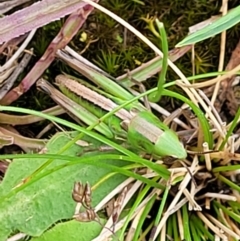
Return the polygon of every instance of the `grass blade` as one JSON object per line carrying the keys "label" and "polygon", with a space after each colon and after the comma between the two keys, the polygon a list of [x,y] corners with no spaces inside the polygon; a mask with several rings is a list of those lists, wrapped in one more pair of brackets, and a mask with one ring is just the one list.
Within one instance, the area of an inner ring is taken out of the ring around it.
{"label": "grass blade", "polygon": [[164,87],[165,81],[165,77],[167,72],[168,60],[168,45],[167,36],[163,23],[162,23],[157,20],[156,19],[156,23],[158,27],[160,34],[161,38],[163,55],[162,64],[162,69],[159,76],[157,87],[157,92],[152,93],[149,97],[149,100],[152,102],[157,102],[160,100]]}
{"label": "grass blade", "polygon": [[225,15],[206,27],[188,36],[179,43],[175,47],[180,47],[197,43],[201,41],[214,36],[234,26],[240,22],[240,6],[237,7],[231,10]]}

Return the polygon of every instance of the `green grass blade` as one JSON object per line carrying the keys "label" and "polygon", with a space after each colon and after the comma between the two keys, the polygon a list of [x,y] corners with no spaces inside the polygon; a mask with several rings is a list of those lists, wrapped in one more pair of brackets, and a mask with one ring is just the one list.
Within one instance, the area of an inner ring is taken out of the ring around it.
{"label": "green grass blade", "polygon": [[190,222],[194,223],[194,225],[199,234],[202,234],[203,237],[203,235],[205,236],[205,240],[209,240],[214,241],[214,237],[209,231],[203,223],[196,215],[192,215],[190,221]]}
{"label": "green grass blade", "polygon": [[135,231],[134,236],[132,240],[133,241],[137,241],[140,236],[142,229],[142,227],[147,218],[147,216],[151,209],[156,199],[156,198],[155,194],[149,201],[146,205],[143,212],[142,211],[141,218],[139,220],[137,227]]}
{"label": "green grass blade", "polygon": [[166,227],[167,231],[166,232],[167,236],[172,237],[173,237],[173,216],[175,215],[172,215],[168,218]]}
{"label": "green grass blade", "polygon": [[190,230],[192,235],[193,241],[200,241],[200,237],[198,233],[196,231],[195,226],[193,222],[190,222]]}
{"label": "green grass blade", "polygon": [[214,204],[215,205],[219,208],[223,210],[224,214],[225,213],[238,223],[240,223],[240,216],[236,214],[223,205],[218,202],[214,200],[213,202]]}
{"label": "green grass blade", "polygon": [[[235,214],[240,215],[240,203],[239,203],[235,201],[229,201],[228,203],[229,205],[232,209]],[[229,210],[231,210],[230,208]]]}
{"label": "green grass blade", "polygon": [[62,119],[57,117],[56,117],[46,114],[36,111],[28,109],[17,107],[4,106],[0,106],[0,111],[3,111],[18,112],[33,115],[42,117],[43,118],[56,122],[65,126],[73,129],[83,133],[97,140],[106,144],[107,145],[111,146],[122,153],[126,154],[128,156],[134,156],[138,158],[139,158],[138,155],[135,154],[129,151],[125,148],[111,141],[97,133],[88,130],[78,125]]}
{"label": "green grass blade", "polygon": [[[155,231],[156,229],[156,228],[159,223],[163,213],[164,208],[166,204],[167,199],[169,192],[170,187],[168,186],[167,185],[165,189],[164,191],[160,206],[156,217],[154,223],[155,230],[154,228]],[[152,234],[151,237],[154,237],[155,235],[156,234]],[[168,185],[170,184],[166,184]]]}
{"label": "green grass blade", "polygon": [[183,225],[184,233],[184,237],[186,241],[191,241],[192,239],[191,240],[190,230],[189,223],[190,225],[189,218],[189,213],[187,205],[189,204],[185,204],[182,208],[182,213]]}
{"label": "green grass blade", "polygon": [[181,100],[185,103],[189,105],[193,110],[196,115],[197,116],[202,128],[204,135],[204,140],[209,144],[209,148],[212,149],[213,147],[213,136],[211,132],[210,131],[210,126],[204,114],[203,113],[195,104],[185,97],[177,93],[164,89],[163,94],[164,95],[176,98]]}
{"label": "green grass blade", "polygon": [[222,175],[218,174],[217,177],[219,180],[226,184],[233,189],[239,192],[240,192],[240,186],[237,184],[236,184],[227,178],[226,178]]}
{"label": "green grass blade", "polygon": [[165,79],[167,71],[168,61],[168,45],[167,36],[163,23],[159,22],[156,18],[156,23],[159,31],[160,33],[162,45],[163,56],[162,63],[162,69],[159,76],[157,87],[157,91],[149,95],[149,100],[152,102],[158,102],[160,99],[162,94],[163,88],[164,90]]}
{"label": "green grass blade", "polygon": [[177,215],[175,212],[172,216],[172,220],[173,234],[173,240],[176,240],[180,241],[179,234],[178,229],[179,231],[178,226],[177,219]]}
{"label": "green grass blade", "polygon": [[[130,219],[135,210],[140,203],[144,198],[148,192],[151,187],[148,185],[143,188],[143,189],[139,194],[131,208],[129,212],[126,220],[121,230],[121,233],[119,237],[120,240],[123,240],[124,234],[126,231],[128,224],[130,221]],[[156,182],[157,179],[159,179],[159,177],[155,177],[153,180]]]}
{"label": "green grass blade", "polygon": [[225,15],[218,19],[214,22],[206,27],[188,36],[175,46],[180,47],[197,43],[201,41],[214,36],[234,26],[240,22],[240,6],[237,7],[231,10]]}
{"label": "green grass blade", "polygon": [[221,166],[213,168],[212,171],[213,173],[224,172],[231,171],[235,171],[240,169],[240,165],[230,165],[226,166]]}
{"label": "green grass blade", "polygon": [[240,112],[240,108],[238,108],[238,110],[229,129],[227,132],[227,134],[224,139],[219,148],[219,150],[223,150],[224,147],[228,140],[228,138],[232,135],[233,131],[237,125],[239,120]]}

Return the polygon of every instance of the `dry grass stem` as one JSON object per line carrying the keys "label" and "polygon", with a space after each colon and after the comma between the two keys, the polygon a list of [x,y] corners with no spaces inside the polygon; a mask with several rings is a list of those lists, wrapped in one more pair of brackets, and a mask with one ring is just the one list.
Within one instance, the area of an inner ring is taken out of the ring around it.
{"label": "dry grass stem", "polygon": [[175,206],[175,207],[170,210],[168,214],[169,216],[173,214],[183,207],[183,205],[185,205],[188,201],[188,199],[186,198],[182,198]]}
{"label": "dry grass stem", "polygon": [[[224,63],[226,48],[226,31],[223,31],[221,34],[220,54],[219,59],[219,63],[218,70],[219,72],[223,71]],[[213,94],[211,100],[212,105],[213,105],[216,99],[220,89],[220,82],[217,82],[214,88]],[[222,16],[226,15],[228,11],[228,3],[227,5],[228,0],[223,0],[222,3],[221,12],[222,10]],[[221,123],[220,121],[219,123]]]}
{"label": "dry grass stem", "polygon": [[4,71],[0,73],[0,85],[2,85],[5,80],[11,75],[14,70],[15,70],[16,66],[15,65],[10,67]]}
{"label": "dry grass stem", "polygon": [[125,238],[125,241],[132,241],[133,239],[133,237],[136,231],[137,227],[139,223],[139,221],[143,212],[145,207],[142,207],[142,209],[138,211],[140,212],[136,215],[131,223],[131,226],[130,226],[127,234]]}
{"label": "dry grass stem", "polygon": [[[176,205],[181,197],[182,194],[184,190],[188,184],[191,179],[191,176],[188,171],[183,180],[180,184],[179,186],[179,190],[175,196],[173,200],[169,206],[167,210],[164,214],[156,230],[155,235],[153,240],[155,240],[157,237],[163,226],[166,222],[169,217],[173,212],[177,211],[176,208],[177,205]],[[192,175],[196,172],[198,164],[198,161],[197,156],[195,156],[191,166],[189,169],[192,174]],[[187,199],[184,200],[184,197],[180,202],[184,204],[185,203]]]}
{"label": "dry grass stem", "polygon": [[217,82],[221,82],[227,79],[232,77],[232,76],[236,75],[236,73],[240,71],[240,65],[239,65],[234,68],[226,73],[213,79],[198,83],[191,84],[187,84],[183,83],[179,80],[176,80],[176,85],[178,85],[182,87],[194,88],[195,89],[203,88],[208,87],[217,83]]}
{"label": "dry grass stem", "polygon": [[[196,192],[196,186],[194,182],[193,181],[192,179],[191,183],[190,192],[190,196],[194,197]],[[190,201],[188,205],[188,210],[191,210],[189,211],[193,210],[193,205],[190,204]]]}
{"label": "dry grass stem", "polygon": [[210,228],[216,235],[222,239],[226,240],[227,237],[221,232],[222,231],[207,219],[209,218],[206,218],[202,212],[197,212],[198,217],[204,222],[206,226]]}
{"label": "dry grass stem", "polygon": [[197,203],[194,199],[195,198],[193,194],[192,196],[189,191],[187,190],[189,189],[185,189],[184,188],[183,193],[188,200],[189,204],[189,211],[193,210],[196,211],[201,211],[202,209]]}
{"label": "dry grass stem", "polygon": [[240,230],[238,226],[230,219],[229,220],[229,216],[226,217],[226,222],[237,235],[240,236]]}
{"label": "dry grass stem", "polygon": [[16,234],[6,240],[7,241],[15,241],[20,240],[26,237],[28,235],[23,233],[19,233],[17,234]]}
{"label": "dry grass stem", "polygon": [[[128,191],[127,196],[126,196],[121,208],[121,211],[129,201],[139,188],[142,184],[140,181],[136,181]],[[109,229],[113,226],[113,222],[112,217],[110,217],[104,227]],[[96,208],[96,212],[99,208],[103,208],[98,206],[101,206],[98,204]],[[115,231],[119,230],[117,228],[117,224],[115,224]],[[111,200],[109,199],[110,195],[108,195],[108,201]],[[104,232],[104,229],[103,229],[100,235]],[[133,219],[135,215],[130,218]],[[105,197],[104,199],[106,199]],[[120,226],[119,228],[121,228]]]}
{"label": "dry grass stem", "polygon": [[210,156],[208,143],[204,142],[203,145],[203,151],[205,159],[206,167],[208,171],[211,171],[212,167],[211,159]]}
{"label": "dry grass stem", "polygon": [[177,220],[178,224],[178,229],[180,237],[180,240],[184,240],[184,232],[183,225],[183,221],[182,217],[181,212],[179,209],[177,212],[177,218],[178,222]]}
{"label": "dry grass stem", "polygon": [[218,112],[214,106],[210,101],[206,95],[202,90],[198,90],[198,92],[200,95],[205,101],[209,106],[209,111],[212,111],[215,116],[217,120],[217,123],[218,125],[214,124],[216,123],[212,123],[216,126],[217,129],[218,126],[219,125],[220,125],[220,128],[219,130],[221,134],[225,136],[226,134],[225,129],[221,128],[221,127],[225,126],[223,124],[223,122]]}
{"label": "dry grass stem", "polygon": [[212,216],[208,214],[205,215],[217,226],[230,236],[231,236],[238,240],[240,239],[240,236],[238,235],[227,227],[220,222]]}
{"label": "dry grass stem", "polygon": [[210,206],[211,202],[210,198],[206,198],[205,201],[205,208],[208,210],[210,210]]}
{"label": "dry grass stem", "polygon": [[214,152],[210,153],[211,159],[222,159],[229,158],[229,160],[232,159],[230,160],[240,161],[240,154],[236,153],[231,153],[224,151],[220,151],[218,152]]}
{"label": "dry grass stem", "polygon": [[219,199],[231,201],[237,201],[237,198],[231,195],[222,194],[218,193],[214,193],[208,192],[203,195],[197,197],[196,200],[200,200],[206,198]]}
{"label": "dry grass stem", "polygon": [[192,75],[195,76],[195,47],[193,44],[191,50],[192,50],[191,53],[191,57],[192,71]]}
{"label": "dry grass stem", "polygon": [[[103,228],[102,231],[99,236],[92,240],[93,241],[103,241],[108,240],[106,239],[112,235],[112,234],[107,228],[111,228],[112,224],[112,219],[111,216],[105,225],[106,228]],[[142,202],[135,210],[133,214],[130,218],[131,221],[138,213],[149,201],[155,194],[155,191],[154,191],[145,198]],[[126,217],[121,220],[118,221],[115,226],[115,231],[118,231],[124,224],[127,218],[128,217]],[[125,200],[126,204],[129,200]]]}
{"label": "dry grass stem", "polygon": [[[119,185],[111,192],[100,201],[95,208],[96,212],[99,211],[103,207],[114,197],[124,189],[122,188],[124,188],[134,181],[136,180],[132,178],[129,178],[127,179]],[[97,186],[93,186],[93,191],[96,187],[97,189]],[[130,195],[130,190],[128,190],[128,195]],[[126,198],[127,200],[127,197]]]}
{"label": "dry grass stem", "polygon": [[160,239],[161,241],[165,241],[166,239],[166,225],[165,223],[161,231],[160,235]]}

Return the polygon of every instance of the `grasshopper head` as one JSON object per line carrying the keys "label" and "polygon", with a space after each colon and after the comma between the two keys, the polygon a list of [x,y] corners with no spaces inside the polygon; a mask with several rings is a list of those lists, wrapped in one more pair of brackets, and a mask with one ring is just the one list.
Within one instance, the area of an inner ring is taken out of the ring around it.
{"label": "grasshopper head", "polygon": [[155,145],[154,152],[155,150],[155,153],[161,156],[171,156],[175,158],[182,159],[186,158],[187,157],[187,153],[183,145],[179,140],[176,134],[172,131],[173,130],[167,129],[158,139]]}

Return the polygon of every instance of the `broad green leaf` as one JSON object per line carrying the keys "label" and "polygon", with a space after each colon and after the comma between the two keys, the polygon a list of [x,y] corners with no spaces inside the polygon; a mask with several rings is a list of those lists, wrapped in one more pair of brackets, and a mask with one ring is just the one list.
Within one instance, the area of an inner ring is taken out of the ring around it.
{"label": "broad green leaf", "polygon": [[100,232],[102,228],[99,223],[95,222],[86,222],[88,223],[80,222],[82,223],[72,220],[74,221],[70,221],[58,224],[51,229],[45,232],[44,234],[37,238],[32,238],[31,241],[51,241],[55,240],[60,241],[75,241],[73,240],[90,241],[94,239]]}
{"label": "broad green leaf", "polygon": [[[39,236],[47,229],[60,220],[71,219],[75,209],[75,204],[71,197],[72,190],[74,181],[82,181],[84,184],[87,180],[92,185],[105,175],[109,173],[109,170],[91,165],[79,164],[80,165],[68,166],[47,176],[28,186],[27,187],[8,199],[0,202],[0,241],[5,241],[12,231],[19,231],[32,236]],[[10,166],[0,187],[0,198],[9,193],[14,187],[31,174],[46,160],[42,159],[31,159],[24,158],[14,160]],[[100,185],[93,193],[93,207],[105,196],[127,177],[120,175],[116,175]],[[64,134],[56,134],[49,142],[46,147],[48,153],[55,153],[72,138],[70,133],[68,137]],[[82,147],[76,144],[67,151],[63,155],[75,156],[82,152]],[[68,162],[68,160],[54,160],[52,164],[47,167],[49,169]],[[126,162],[109,161],[108,163],[120,166],[124,165]],[[97,148],[101,143],[88,138],[93,146]],[[91,155],[90,152],[84,155]]]}
{"label": "broad green leaf", "polygon": [[214,36],[232,27],[240,22],[240,6],[237,7],[231,10],[224,16],[216,20],[216,21],[202,29],[188,36],[175,46],[180,47],[193,44]]}

